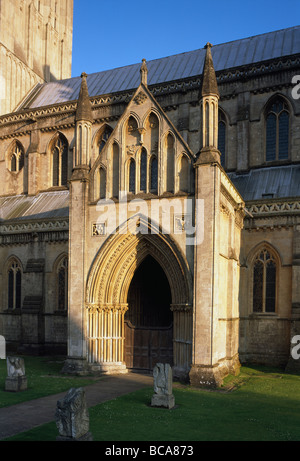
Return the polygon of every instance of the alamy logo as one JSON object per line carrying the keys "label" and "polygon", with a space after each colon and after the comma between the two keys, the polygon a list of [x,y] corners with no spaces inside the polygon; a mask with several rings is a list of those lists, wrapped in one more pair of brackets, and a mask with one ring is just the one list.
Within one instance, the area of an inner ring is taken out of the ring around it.
{"label": "alamy logo", "polygon": [[292,90],[291,94],[292,94],[293,99],[297,100],[300,99],[300,75],[294,75],[292,79],[292,84],[294,84],[295,85]]}
{"label": "alamy logo", "polygon": [[[139,198],[129,201],[127,199],[127,193],[120,191],[120,195],[121,199],[116,207],[114,200],[106,199],[98,201],[96,209],[98,214],[97,223],[93,223],[92,235],[102,235],[106,234],[110,235],[115,233],[124,234],[128,232],[146,234],[157,234],[160,232],[163,234],[185,234],[186,238],[185,245],[198,245],[203,243],[204,237],[204,199],[199,199],[193,200],[188,198],[183,201],[179,199],[159,199],[143,200]],[[195,212],[195,222],[193,223],[193,215]]]}
{"label": "alamy logo", "polygon": [[300,357],[300,335],[297,335],[293,337],[291,341],[292,344],[296,344],[291,350],[291,354],[293,359],[298,360]]}
{"label": "alamy logo", "polygon": [[6,342],[4,337],[0,335],[0,359],[6,359]]}

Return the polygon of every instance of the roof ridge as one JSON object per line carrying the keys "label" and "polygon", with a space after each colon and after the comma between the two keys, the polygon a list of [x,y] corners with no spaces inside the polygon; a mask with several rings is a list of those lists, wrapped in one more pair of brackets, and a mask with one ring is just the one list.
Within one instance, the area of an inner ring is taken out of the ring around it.
{"label": "roof ridge", "polygon": [[[296,26],[293,26],[276,30],[271,31],[238,39],[231,40],[226,42],[219,43],[212,46],[212,50],[217,47],[237,42],[239,42],[276,33],[293,29],[296,29],[300,28],[300,24]],[[181,56],[190,53],[202,51],[204,54],[206,50],[202,47],[191,49],[191,50],[164,56],[148,60],[147,58],[147,64],[157,61],[159,61],[177,56]],[[140,63],[136,62],[134,63],[125,65],[106,69],[104,70],[93,72],[87,75],[89,76],[97,74],[104,72],[108,72],[129,67],[135,66],[140,66]],[[73,78],[80,78],[80,76],[74,76]],[[63,81],[62,79],[58,81]],[[69,80],[70,79],[64,79]]]}

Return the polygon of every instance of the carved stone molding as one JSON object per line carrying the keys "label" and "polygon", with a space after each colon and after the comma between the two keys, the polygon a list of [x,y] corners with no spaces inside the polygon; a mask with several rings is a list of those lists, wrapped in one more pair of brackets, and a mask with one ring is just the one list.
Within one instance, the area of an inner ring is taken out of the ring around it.
{"label": "carved stone molding", "polygon": [[68,218],[64,220],[47,221],[39,222],[14,223],[0,224],[0,233],[6,234],[27,233],[34,232],[57,231],[69,230],[69,223]]}
{"label": "carved stone molding", "polygon": [[292,200],[290,201],[281,201],[266,203],[253,203],[252,205],[250,202],[247,206],[248,211],[253,215],[277,215],[295,213],[300,213],[300,200]]}
{"label": "carved stone molding", "polygon": [[111,312],[115,313],[118,312],[122,314],[125,314],[128,309],[128,304],[98,304],[100,303],[94,304],[89,303],[85,305],[85,306],[89,314],[93,314],[97,312],[103,312],[107,313]]}
{"label": "carved stone molding", "polygon": [[171,304],[170,309],[173,312],[182,312],[191,313],[193,308],[194,307],[190,304]]}

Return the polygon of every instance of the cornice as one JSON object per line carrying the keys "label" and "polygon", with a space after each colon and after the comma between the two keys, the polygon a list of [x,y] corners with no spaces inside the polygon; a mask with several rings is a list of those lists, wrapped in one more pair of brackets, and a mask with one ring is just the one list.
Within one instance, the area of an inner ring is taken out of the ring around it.
{"label": "cornice", "polygon": [[[300,200],[296,198],[286,199],[269,202],[247,202],[246,205],[248,211],[254,218],[263,217],[261,218],[276,216],[300,214]],[[247,219],[252,219],[248,217]]]}
{"label": "cornice", "polygon": [[37,232],[60,231],[67,231],[69,228],[69,222],[68,218],[63,218],[65,219],[60,219],[39,221],[29,220],[25,222],[24,221],[20,222],[10,222],[6,221],[6,222],[0,224],[0,234],[9,234],[28,233]]}
{"label": "cornice", "polygon": [[300,199],[291,199],[289,200],[281,200],[269,202],[256,202],[246,203],[248,213],[245,218],[244,227],[248,232],[270,231],[279,230],[277,231],[288,230],[300,224]]}

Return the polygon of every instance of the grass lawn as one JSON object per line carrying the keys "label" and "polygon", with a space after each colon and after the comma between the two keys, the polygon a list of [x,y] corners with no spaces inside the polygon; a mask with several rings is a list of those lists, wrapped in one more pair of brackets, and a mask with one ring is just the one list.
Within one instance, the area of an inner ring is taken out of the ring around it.
{"label": "grass lawn", "polygon": [[[171,410],[149,407],[153,388],[144,389],[101,404],[89,409],[90,419],[90,430],[95,441],[157,441],[181,442],[198,441],[300,441],[300,376],[285,374],[282,370],[248,366],[242,368],[239,377],[228,377],[225,381],[223,388],[217,391],[210,391],[194,389],[186,385],[174,384],[174,391],[176,408]],[[9,439],[17,441],[54,441],[58,433],[54,422],[39,427]]]}
{"label": "grass lawn", "polygon": [[5,391],[5,380],[7,376],[7,369],[6,360],[0,360],[0,408],[49,395],[66,391],[73,387],[79,387],[90,384],[95,381],[91,378],[77,377],[72,377],[68,375],[62,375],[61,370],[63,366],[63,359],[60,357],[32,357],[24,356],[25,368],[25,372],[28,383],[28,389],[25,391],[16,393]]}

